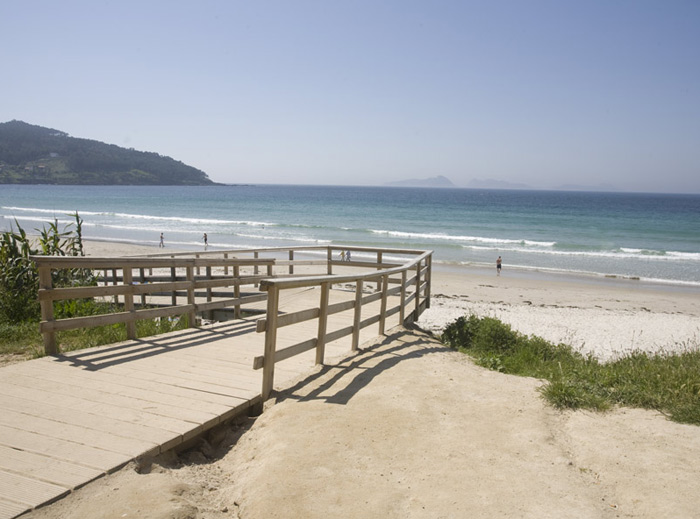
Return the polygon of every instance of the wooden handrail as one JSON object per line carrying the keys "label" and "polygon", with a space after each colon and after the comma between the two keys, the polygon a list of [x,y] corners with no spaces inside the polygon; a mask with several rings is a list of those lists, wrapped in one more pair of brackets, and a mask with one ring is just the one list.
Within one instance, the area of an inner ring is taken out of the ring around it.
{"label": "wooden handrail", "polygon": [[[418,319],[423,308],[428,306],[430,274],[432,251],[410,251],[415,257],[401,265],[392,264],[390,268],[384,268],[382,254],[387,252],[398,254],[395,250],[364,248],[360,249],[377,253],[376,263],[334,261],[332,251],[337,250],[359,250],[353,247],[328,247],[328,274],[293,278],[287,277],[261,280],[260,289],[276,294],[274,308],[269,306],[266,319],[258,321],[257,331],[266,333],[264,356],[254,358],[254,369],[263,368],[262,401],[268,400],[273,387],[274,363],[316,348],[316,363],[322,365],[326,343],[352,334],[351,350],[356,351],[359,346],[359,330],[376,323],[380,324],[378,334],[384,335],[386,317],[399,313],[401,324]],[[321,293],[318,307],[280,315],[270,313],[279,311],[279,294],[283,290],[321,286]],[[318,319],[318,335],[280,350],[276,350],[277,332],[279,328],[312,319]],[[355,283],[355,300],[328,305],[328,286],[342,284]],[[352,325],[327,334],[327,319],[330,314],[353,309]],[[332,275],[332,265],[354,266],[358,264],[380,269],[375,272],[347,275]],[[377,300],[381,300],[379,314],[362,319],[362,307]],[[364,282],[377,281],[379,292],[367,296],[362,295]],[[399,305],[388,309],[388,297],[399,295]],[[405,307],[413,302],[416,307],[406,318]],[[409,297],[406,288],[410,286],[415,287]],[[401,274],[401,280],[394,280],[391,275]],[[415,275],[408,279],[407,273],[414,269]],[[388,289],[390,283],[399,285]],[[421,300],[421,291],[424,296]]]}
{"label": "wooden handrail", "polygon": [[[432,251],[332,245],[326,246],[272,248],[173,253],[113,258],[31,256],[39,271],[40,287],[38,295],[42,318],[40,326],[46,354],[57,354],[56,331],[118,323],[125,323],[128,338],[136,338],[136,320],[187,315],[189,326],[196,326],[196,314],[233,307],[234,318],[240,318],[242,305],[267,300],[266,317],[257,321],[257,331],[265,334],[264,355],[254,358],[254,369],[263,369],[262,400],[269,398],[273,387],[275,363],[312,349],[316,349],[316,364],[323,364],[326,344],[351,334],[351,350],[359,349],[360,330],[378,323],[378,335],[385,334],[386,318],[398,313],[401,324],[415,320],[429,304],[432,258]],[[123,299],[123,310],[104,315],[54,320],[53,301],[113,296],[116,302]],[[103,286],[52,287],[52,270],[85,269],[104,271]],[[319,306],[280,315],[280,295],[283,290],[320,287]],[[279,328],[314,319],[318,320],[317,335],[280,350],[276,349]],[[354,284],[354,298],[330,304],[329,291],[336,284]],[[352,310],[347,326],[328,332],[328,317]],[[144,309],[147,295],[172,298],[171,304],[160,308]],[[318,275],[295,274],[294,266],[322,267],[326,272]],[[380,301],[378,314],[363,316],[363,308],[376,301]],[[364,269],[354,274],[333,274],[333,267]],[[353,261],[336,261],[339,251],[353,251]],[[259,286],[260,293],[248,295],[241,292],[244,286]],[[299,259],[305,253],[318,254],[325,251],[324,259]],[[388,255],[412,256],[400,264],[396,259],[385,261]],[[377,291],[366,295],[363,291],[369,282],[377,284]],[[145,270],[160,269],[161,273],[146,276]],[[231,290],[233,297],[225,296],[222,289]],[[362,253],[373,253],[376,257],[368,259]],[[136,297],[140,297],[140,307],[136,306]],[[246,268],[254,274],[240,272]]]}

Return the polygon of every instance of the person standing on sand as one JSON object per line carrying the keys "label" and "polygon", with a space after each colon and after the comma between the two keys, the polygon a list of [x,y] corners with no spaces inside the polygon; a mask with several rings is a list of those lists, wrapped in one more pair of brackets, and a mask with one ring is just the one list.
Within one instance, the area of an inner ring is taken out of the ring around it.
{"label": "person standing on sand", "polygon": [[207,233],[204,233],[203,236],[204,245],[205,249],[206,250],[208,246],[208,240]]}
{"label": "person standing on sand", "polygon": [[497,276],[500,276],[502,265],[502,260],[500,255],[497,259],[496,264],[497,272]]}
{"label": "person standing on sand", "polygon": [[163,248],[164,246],[164,237],[163,233],[160,233],[160,237],[159,248]]}

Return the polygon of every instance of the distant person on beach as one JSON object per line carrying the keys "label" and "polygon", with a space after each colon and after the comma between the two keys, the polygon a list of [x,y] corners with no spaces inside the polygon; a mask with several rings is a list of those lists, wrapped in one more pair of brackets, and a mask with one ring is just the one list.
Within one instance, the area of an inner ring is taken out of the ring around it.
{"label": "distant person on beach", "polygon": [[205,249],[206,250],[208,246],[208,240],[207,233],[204,233],[203,236],[203,238]]}
{"label": "distant person on beach", "polygon": [[162,248],[164,247],[164,237],[163,233],[160,233],[160,238],[159,247]]}
{"label": "distant person on beach", "polygon": [[346,261],[350,261],[351,259],[351,252],[349,249],[347,252],[346,250],[345,259]]}
{"label": "distant person on beach", "polygon": [[497,275],[500,276],[502,265],[502,260],[500,255],[497,259],[496,264],[497,271]]}
{"label": "distant person on beach", "polygon": [[339,255],[341,259],[341,261],[345,261],[346,259],[346,254],[344,250],[341,250],[341,251]]}

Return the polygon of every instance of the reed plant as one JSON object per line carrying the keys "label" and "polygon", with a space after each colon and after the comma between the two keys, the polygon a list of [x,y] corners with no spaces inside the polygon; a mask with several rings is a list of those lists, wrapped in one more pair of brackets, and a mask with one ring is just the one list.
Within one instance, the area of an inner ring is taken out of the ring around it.
{"label": "reed plant", "polygon": [[565,344],[553,344],[537,336],[527,336],[514,331],[509,325],[490,317],[481,318],[471,315],[458,318],[444,330],[441,339],[449,347],[468,354],[480,365],[504,373],[540,378],[548,381],[539,389],[545,399],[557,408],[607,410],[616,405],[657,410],[677,422],[700,425],[700,347],[696,344],[684,344],[680,353],[649,353],[636,351],[609,362],[601,362],[591,355],[584,355]]}
{"label": "reed plant", "polygon": [[[57,219],[40,230],[36,229],[38,236],[32,239],[16,220],[10,230],[0,233],[0,355],[29,358],[43,355],[43,341],[39,332],[38,273],[35,263],[31,259],[32,255],[84,256],[82,229],[83,222],[77,212],[70,215],[75,221],[60,229]],[[57,333],[57,339],[63,350],[67,351],[123,341],[127,338],[125,324],[66,331]],[[54,303],[54,315],[57,319],[104,314],[124,310],[107,303],[91,299],[62,300]],[[96,285],[96,278],[90,269],[57,269],[52,272],[52,283],[55,287]],[[154,335],[187,327],[186,316],[177,318],[136,321],[136,330],[139,337]]]}

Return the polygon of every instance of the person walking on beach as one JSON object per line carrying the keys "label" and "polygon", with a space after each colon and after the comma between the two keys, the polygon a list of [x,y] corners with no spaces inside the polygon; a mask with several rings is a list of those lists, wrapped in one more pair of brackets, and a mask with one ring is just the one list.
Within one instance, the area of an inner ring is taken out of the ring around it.
{"label": "person walking on beach", "polygon": [[350,260],[351,262],[351,252],[352,251],[348,250],[345,255],[345,260],[349,262]]}
{"label": "person walking on beach", "polygon": [[164,237],[163,233],[160,233],[160,237],[159,248],[163,248],[164,246]]}
{"label": "person walking on beach", "polygon": [[502,260],[500,255],[497,259],[496,264],[497,272],[497,276],[500,276],[502,265]]}
{"label": "person walking on beach", "polygon": [[204,233],[203,236],[204,245],[205,249],[206,250],[208,246],[208,240],[207,233]]}
{"label": "person walking on beach", "polygon": [[341,259],[341,261],[345,261],[346,257],[345,255],[345,251],[343,250],[342,249],[339,255]]}

